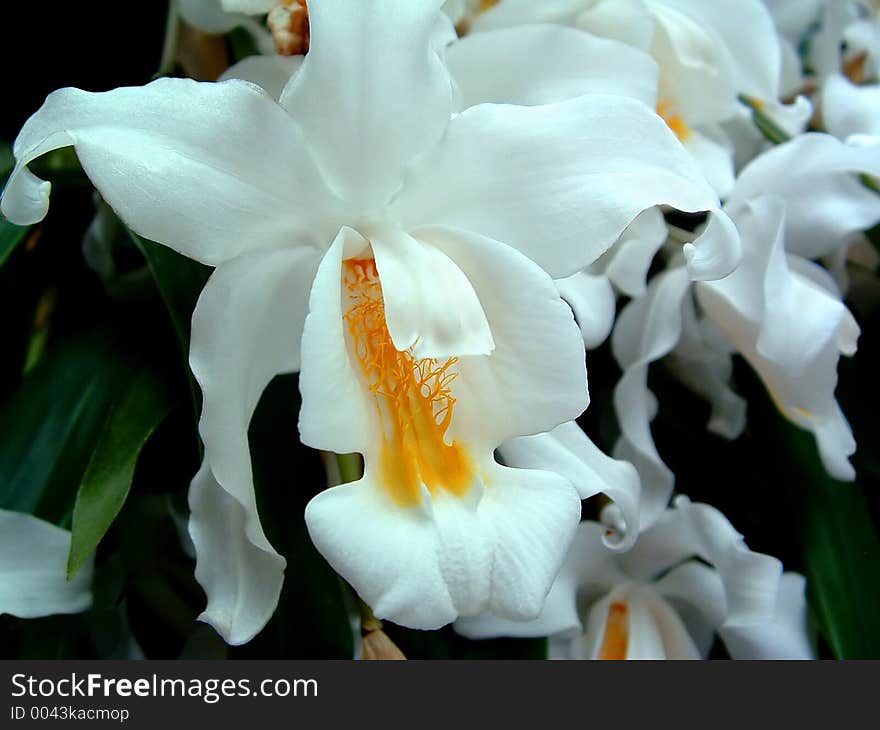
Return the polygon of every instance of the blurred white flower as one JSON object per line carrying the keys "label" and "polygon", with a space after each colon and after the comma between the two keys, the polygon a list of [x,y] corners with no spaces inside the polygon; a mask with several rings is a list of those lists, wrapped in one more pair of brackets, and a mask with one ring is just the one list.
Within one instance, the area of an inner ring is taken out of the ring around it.
{"label": "blurred white flower", "polygon": [[77,613],[88,609],[92,602],[91,585],[93,573],[93,559],[89,559],[71,580],[67,581],[67,564],[72,534],[50,523],[27,514],[0,510],[0,614],[9,614],[21,618],[33,618],[57,614]]}
{"label": "blurred white flower", "polygon": [[720,124],[744,112],[737,96],[744,95],[760,102],[768,114],[793,133],[802,131],[811,113],[811,105],[804,97],[788,107],[780,102],[783,76],[783,51],[771,17],[760,0],[570,0],[548,3],[535,3],[530,0],[503,0],[474,20],[472,30],[478,31],[535,23],[561,23],[650,52],[660,68],[660,86],[655,108],[699,164],[700,169],[722,197],[728,193],[734,182],[733,146]]}
{"label": "blurred white flower", "polygon": [[632,551],[620,553],[611,552],[601,543],[605,527],[595,522],[582,522],[565,564],[550,593],[542,613],[535,621],[516,623],[488,615],[456,621],[455,629],[469,638],[549,636],[551,657],[574,659],[706,659],[717,633],[733,659],[808,659],[814,656],[807,632],[807,618],[803,576],[783,572],[777,559],[748,550],[741,536],[717,509],[679,497],[651,529],[641,535]]}

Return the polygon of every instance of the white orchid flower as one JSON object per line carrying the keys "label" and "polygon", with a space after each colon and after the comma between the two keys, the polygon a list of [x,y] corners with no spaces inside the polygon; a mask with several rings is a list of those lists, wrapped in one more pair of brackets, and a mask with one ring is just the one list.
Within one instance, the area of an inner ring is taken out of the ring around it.
{"label": "white orchid flower", "polygon": [[[808,134],[765,152],[743,171],[725,207],[742,234],[744,261],[728,278],[690,285],[687,272],[672,260],[670,268],[652,281],[646,296],[627,305],[619,317],[611,345],[624,373],[614,393],[622,434],[614,455],[629,461],[639,470],[643,491],[641,525],[651,525],[673,490],[674,477],[656,450],[649,426],[658,405],[646,385],[649,364],[673,352],[673,365],[684,382],[713,403],[712,431],[734,438],[743,426],[743,403],[730,391],[728,353],[712,331],[721,330],[731,350],[741,353],[758,373],[783,415],[814,434],[826,470],[837,479],[855,478],[848,458],[856,449],[850,428],[834,397],[838,358],[855,352],[859,329],[828,272],[809,260],[841,251],[880,219],[880,196],[862,185],[857,175],[880,173],[880,149],[849,147],[828,134]],[[687,332],[687,324],[696,294],[710,337],[697,340]],[[682,371],[682,347],[689,351]]]}
{"label": "white orchid flower", "polygon": [[[437,1],[388,0],[352,5],[342,0],[313,0],[310,51],[277,103],[255,86],[235,80],[211,84],[172,79],[95,94],[68,88],[55,93],[26,124],[15,143],[17,165],[2,198],[3,213],[18,223],[38,221],[47,213],[49,186],[26,170],[27,162],[52,149],[74,144],[84,168],[109,204],[133,230],[216,268],[193,314],[190,363],[205,395],[200,427],[206,458],[190,489],[190,530],[198,557],[196,575],[209,597],[204,618],[232,643],[248,641],[273,614],[285,562],[265,539],[256,510],[247,440],[248,423],[264,387],[277,373],[301,370],[300,438],[315,449],[366,454],[364,479],[323,492],[309,504],[306,517],[313,542],[383,619],[429,629],[487,608],[515,618],[537,614],[578,520],[579,495],[557,474],[503,468],[495,463],[492,450],[509,438],[544,432],[577,416],[587,404],[583,340],[549,276],[565,277],[589,264],[614,242],[639,212],[662,203],[689,211],[717,210],[718,200],[661,120],[640,101],[596,93],[548,106],[477,105],[455,114],[451,79],[434,48]],[[700,279],[729,269],[738,245],[730,221],[718,213],[729,238],[721,245],[688,247],[690,274]],[[542,79],[538,67],[522,84]]]}
{"label": "white orchid flower", "polygon": [[615,39],[649,52],[660,66],[660,92],[656,108],[698,163],[709,181],[723,197],[734,183],[733,146],[720,125],[741,111],[737,96],[743,94],[760,101],[771,115],[794,132],[802,130],[812,111],[808,100],[801,98],[789,108],[779,103],[783,53],[770,14],[759,0],[727,0],[709,3],[698,0],[565,0],[538,4],[527,0],[503,0],[473,21],[472,30],[481,31],[532,23],[556,23],[571,25],[599,36]]}
{"label": "white orchid flower", "polygon": [[814,657],[807,632],[803,576],[783,572],[777,559],[748,550],[741,536],[717,509],[679,497],[651,529],[643,533],[632,550],[621,553],[610,552],[601,541],[606,527],[594,522],[581,523],[565,564],[550,593],[541,615],[532,622],[511,622],[488,615],[457,621],[454,628],[469,638],[549,636],[551,657],[573,659],[705,659],[717,633],[733,659],[806,659]]}
{"label": "white orchid flower", "polygon": [[880,69],[880,7],[875,0],[824,0],[819,29],[811,39],[809,47],[809,62],[820,82],[832,74],[843,72],[860,82],[869,79],[876,80]]}
{"label": "white orchid flower", "polygon": [[21,618],[33,618],[57,614],[77,613],[88,609],[92,604],[91,586],[93,571],[93,559],[88,560],[71,581],[67,581],[67,562],[71,539],[71,532],[30,515],[0,509],[0,614],[9,614]]}
{"label": "white orchid flower", "polygon": [[856,445],[850,428],[834,396],[837,380],[837,363],[840,355],[854,355],[859,332],[857,322],[841,301],[830,274],[816,264],[793,254],[785,255],[785,204],[780,198],[762,197],[750,201],[735,217],[748,253],[743,265],[727,279],[696,288],[697,297],[706,314],[717,324],[759,375],[780,411],[789,420],[814,434],[824,466],[834,478],[852,480],[856,474],[848,460]]}

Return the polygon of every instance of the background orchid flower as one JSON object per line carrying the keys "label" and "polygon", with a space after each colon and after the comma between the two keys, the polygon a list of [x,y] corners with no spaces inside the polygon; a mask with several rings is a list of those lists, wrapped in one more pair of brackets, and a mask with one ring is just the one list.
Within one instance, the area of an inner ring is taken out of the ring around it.
{"label": "background orchid flower", "polygon": [[[3,214],[20,223],[40,220],[48,209],[49,186],[25,169],[30,160],[60,146],[75,145],[84,168],[109,204],[133,230],[216,268],[194,312],[190,364],[205,396],[200,427],[206,457],[190,488],[190,530],[198,557],[196,575],[209,597],[204,618],[232,643],[248,641],[274,611],[285,563],[264,536],[256,510],[247,440],[247,424],[265,385],[278,373],[301,370],[300,438],[313,448],[366,454],[365,479],[321,493],[306,510],[311,537],[320,550],[382,618],[429,629],[487,608],[515,618],[537,615],[578,519],[578,492],[560,475],[502,468],[492,458],[493,449],[509,438],[546,431],[577,416],[587,404],[583,340],[550,278],[577,272],[607,249],[642,210],[664,203],[688,211],[717,211],[718,202],[666,126],[642,102],[598,93],[547,106],[477,105],[454,114],[452,81],[435,48],[437,3],[388,0],[351,6],[339,0],[310,2],[311,47],[277,103],[257,87],[235,80],[209,85],[171,78],[95,95],[70,88],[54,93],[24,127],[14,146],[18,164],[3,194]],[[721,247],[690,246],[686,251],[694,276],[717,274],[736,238],[730,226]]]}
{"label": "background orchid flower", "polygon": [[840,74],[832,74],[826,81],[822,90],[822,113],[824,125],[828,132],[841,140],[857,146],[874,145],[880,143],[880,85],[876,84],[861,86],[856,85]]}
{"label": "background orchid flower", "polygon": [[[307,26],[307,10],[295,0],[289,3],[283,1],[253,2],[234,0],[178,0],[178,10],[183,20],[193,27],[211,34],[225,34],[236,28],[243,28],[252,38],[258,53],[244,58],[233,64],[220,76],[219,80],[240,79],[256,83],[277,99],[289,79],[301,64],[303,52],[308,48],[302,36],[279,26],[278,33],[283,39],[274,38],[272,29],[255,18],[259,15],[263,15],[275,9],[288,15],[296,11],[302,16],[294,21],[288,17],[286,25],[295,25],[300,32]],[[279,52],[279,45],[285,53]]]}
{"label": "background orchid flower", "polygon": [[706,659],[717,633],[733,659],[809,659],[813,654],[807,631],[803,576],[783,572],[777,559],[748,550],[741,536],[717,509],[679,497],[663,518],[641,536],[632,551],[620,553],[609,552],[601,540],[606,527],[594,522],[581,523],[567,560],[538,620],[518,623],[486,616],[456,621],[455,630],[469,637],[550,635],[551,657],[577,659]]}
{"label": "background orchid flower", "polygon": [[749,203],[736,217],[746,245],[750,247],[749,263],[722,282],[705,287],[697,287],[697,297],[704,310],[759,374],[781,413],[792,422],[814,433],[824,465],[830,474],[839,479],[854,479],[855,473],[847,459],[856,449],[850,426],[833,396],[837,381],[837,362],[840,355],[853,355],[860,328],[842,301],[830,275],[817,265],[805,259],[784,252],[784,204],[779,199],[759,198]]}
{"label": "background orchid flower", "polygon": [[186,23],[209,34],[225,34],[238,27],[244,28],[253,39],[260,53],[270,55],[275,54],[275,47],[271,33],[265,26],[256,20],[253,16],[266,13],[273,6],[281,3],[269,2],[238,2],[234,0],[176,0],[178,13]]}
{"label": "background orchid flower", "polygon": [[660,67],[660,90],[656,108],[698,163],[706,177],[723,197],[733,185],[733,148],[720,124],[743,112],[737,97],[742,94],[759,100],[769,114],[794,133],[802,130],[812,110],[808,101],[802,98],[791,108],[779,103],[783,54],[771,17],[760,0],[705,3],[698,0],[577,0],[549,3],[532,3],[525,0],[503,0],[473,21],[472,30],[480,31],[530,23],[559,23],[573,26],[599,36],[615,39],[649,52]]}
{"label": "background orchid flower", "polygon": [[[689,286],[687,272],[672,260],[667,270],[653,279],[644,298],[629,303],[619,317],[612,342],[615,355],[624,372],[615,392],[615,408],[623,431],[614,455],[632,462],[639,471],[643,488],[642,525],[651,525],[672,493],[674,477],[655,448],[649,425],[658,405],[647,387],[647,367],[652,363],[674,352],[672,364],[683,382],[712,402],[711,430],[734,439],[744,426],[744,403],[731,391],[729,353],[735,350],[744,356],[760,376],[785,417],[815,434],[826,470],[837,479],[852,479],[855,474],[847,458],[856,450],[850,428],[834,397],[839,356],[854,354],[859,330],[830,274],[810,260],[842,250],[880,219],[880,197],[860,183],[857,173],[878,174],[876,150],[849,147],[829,135],[808,134],[767,151],[745,168],[724,207],[740,229],[744,251],[743,265],[722,280]],[[701,306],[702,325],[695,316],[693,295]]]}
{"label": "background orchid flower", "polygon": [[820,82],[832,74],[843,72],[858,82],[877,78],[880,60],[880,10],[874,0],[824,0],[818,29],[810,40],[808,59]]}
{"label": "background orchid flower", "polygon": [[511,467],[544,470],[566,475],[575,486],[582,501],[602,494],[612,502],[602,509],[602,521],[608,526],[602,542],[610,549],[625,550],[633,546],[639,532],[639,516],[641,489],[638,474],[630,463],[613,459],[602,452],[587,436],[575,422],[568,422],[546,433],[512,439],[506,442],[498,450],[505,464]]}
{"label": "background orchid flower", "polygon": [[31,515],[0,509],[0,614],[9,614],[22,618],[32,618],[60,614],[76,613],[88,609],[92,603],[91,586],[93,571],[93,560],[89,560],[71,580],[67,580],[67,562],[71,539],[70,532]]}

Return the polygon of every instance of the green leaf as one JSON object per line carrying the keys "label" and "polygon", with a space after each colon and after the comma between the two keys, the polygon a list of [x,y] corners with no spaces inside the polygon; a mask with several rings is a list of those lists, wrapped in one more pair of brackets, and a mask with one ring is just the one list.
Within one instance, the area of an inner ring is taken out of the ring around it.
{"label": "green leaf", "polygon": [[106,330],[97,330],[87,334],[71,337],[50,350],[0,409],[0,508],[29,513],[58,524],[65,524],[70,516],[75,494],[114,397],[129,371],[131,360]]}
{"label": "green leaf", "polygon": [[770,403],[750,398],[750,426],[768,451],[767,462],[781,489],[788,488],[808,585],[809,603],[817,615],[820,631],[838,659],[874,658],[880,655],[880,583],[877,572],[880,561],[880,542],[862,486],[858,483],[839,482],[829,477],[819,458],[812,434],[795,427],[775,411]]}
{"label": "green leaf", "polygon": [[201,406],[200,391],[189,369],[188,360],[191,318],[198,298],[211,273],[211,268],[187,258],[167,247],[144,238],[130,231],[131,238],[142,252],[154,277],[161,296],[167,308],[180,348],[189,381],[190,388],[197,420]]}
{"label": "green leaf", "polygon": [[5,219],[0,219],[0,266],[2,266],[19,245],[25,241],[31,229],[31,226],[19,226],[9,222]]}
{"label": "green leaf", "polygon": [[880,544],[862,488],[858,483],[837,482],[828,477],[817,456],[812,437],[785,423],[785,438],[793,463],[797,464],[802,502],[800,513],[802,544],[812,605],[818,616],[822,631],[834,653],[840,659],[875,658],[880,655],[880,581],[877,576],[880,559]]}
{"label": "green leaf", "polygon": [[11,146],[3,140],[0,144],[0,180],[6,180],[13,170],[15,163],[15,158]]}
{"label": "green leaf", "polygon": [[779,126],[777,125],[775,121],[764,112],[763,104],[758,100],[744,95],[740,95],[738,100],[751,110],[753,117],[753,121],[758,129],[767,140],[774,144],[781,144],[791,140],[791,135]]}
{"label": "green leaf", "polygon": [[114,405],[104,426],[79,488],[73,514],[72,537],[67,569],[68,579],[73,577],[96,548],[121,509],[128,495],[139,455],[150,436],[171,410],[173,404],[166,386],[150,367],[143,367],[137,373]]}

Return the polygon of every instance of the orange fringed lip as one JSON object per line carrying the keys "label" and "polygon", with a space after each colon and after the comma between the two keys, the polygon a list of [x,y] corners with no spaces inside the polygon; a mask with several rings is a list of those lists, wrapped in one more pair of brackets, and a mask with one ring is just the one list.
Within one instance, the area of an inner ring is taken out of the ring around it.
{"label": "orange fringed lip", "polygon": [[411,350],[396,350],[387,327],[382,288],[374,258],[356,258],[343,261],[343,282],[349,303],[344,314],[350,351],[359,364],[362,378],[374,400],[382,427],[382,443],[379,474],[383,486],[396,503],[402,506],[413,506],[421,503],[424,485],[432,495],[444,490],[463,497],[473,482],[475,474],[473,461],[459,442],[446,443],[446,436],[453,416],[456,400],[451,391],[451,384],[458,375],[458,357],[441,360],[431,358],[415,359]]}

